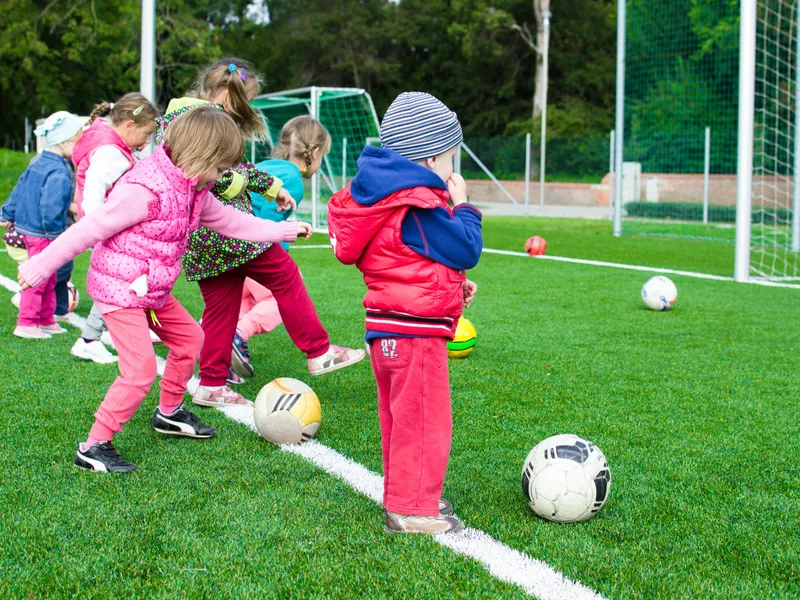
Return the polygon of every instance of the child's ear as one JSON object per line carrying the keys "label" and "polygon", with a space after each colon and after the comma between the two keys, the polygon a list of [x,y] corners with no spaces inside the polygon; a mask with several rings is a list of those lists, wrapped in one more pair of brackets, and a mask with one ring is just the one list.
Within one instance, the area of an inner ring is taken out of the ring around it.
{"label": "child's ear", "polygon": [[434,170],[437,161],[437,157],[432,157],[427,159],[426,158],[426,163],[429,169]]}
{"label": "child's ear", "polygon": [[321,148],[317,146],[313,148],[311,152],[311,156],[312,162],[318,160],[316,159],[320,156]]}

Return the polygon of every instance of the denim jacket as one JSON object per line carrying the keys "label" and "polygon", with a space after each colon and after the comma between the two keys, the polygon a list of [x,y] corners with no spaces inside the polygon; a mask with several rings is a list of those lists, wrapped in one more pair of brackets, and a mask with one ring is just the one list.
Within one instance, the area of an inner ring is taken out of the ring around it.
{"label": "denim jacket", "polygon": [[73,198],[72,168],[67,160],[50,151],[44,151],[37,160],[32,161],[20,178],[2,208],[2,219],[13,222],[18,233],[35,237],[53,239],[66,230],[68,210]]}

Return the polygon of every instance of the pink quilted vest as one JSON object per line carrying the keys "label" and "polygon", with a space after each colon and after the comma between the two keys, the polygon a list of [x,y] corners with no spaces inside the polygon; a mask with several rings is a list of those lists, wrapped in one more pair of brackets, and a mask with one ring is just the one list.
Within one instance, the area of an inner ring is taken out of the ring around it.
{"label": "pink quilted vest", "polygon": [[[153,155],[141,161],[121,178],[117,184],[136,184],[149,190],[158,198],[150,202],[147,219],[99,243],[93,251],[87,279],[87,292],[96,301],[126,308],[161,308],[181,272],[180,259],[188,243],[189,235],[199,224],[201,210],[206,197],[209,193],[207,188],[199,192],[195,190],[197,179],[189,179],[171,162],[163,145],[158,147]],[[142,275],[147,275],[147,292],[142,298],[128,287]]]}
{"label": "pink quilted vest", "polygon": [[82,205],[86,174],[90,164],[91,157],[95,150],[101,146],[108,145],[116,146],[128,159],[132,168],[135,163],[134,157],[130,148],[109,124],[100,119],[96,119],[80,137],[73,150],[72,160],[76,168],[76,192],[75,199],[78,209],[78,219],[82,218],[84,214]]}

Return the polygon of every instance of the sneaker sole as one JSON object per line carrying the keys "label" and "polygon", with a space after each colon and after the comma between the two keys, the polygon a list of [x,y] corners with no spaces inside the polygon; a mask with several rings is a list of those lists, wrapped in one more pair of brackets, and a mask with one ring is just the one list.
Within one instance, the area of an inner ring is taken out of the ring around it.
{"label": "sneaker sole", "polygon": [[[74,466],[83,470],[98,473],[126,473],[135,471],[138,467],[135,465],[130,469],[123,471],[108,471],[102,463],[80,456],[76,454],[73,464]],[[95,463],[100,467],[102,468],[95,468]]]}
{"label": "sneaker sole", "polygon": [[231,368],[238,376],[244,379],[248,379],[254,377],[254,369],[251,364],[246,361],[237,348],[234,345],[232,352],[232,359]]}
{"label": "sneaker sole", "polygon": [[193,398],[192,403],[203,407],[242,406],[249,405],[249,402],[243,403],[245,404],[233,403],[217,402],[205,400],[198,400]]}
{"label": "sneaker sole", "polygon": [[332,372],[361,362],[366,356],[365,354],[356,359],[335,365],[326,369],[321,370],[317,371],[309,371],[311,376],[318,376]]}
{"label": "sneaker sole", "polygon": [[403,530],[396,530],[392,529],[387,526],[384,526],[384,532],[393,535],[400,534],[415,535],[413,534],[430,535],[438,535],[445,534],[447,535],[463,531],[466,527],[460,522],[456,526],[449,530],[440,532],[432,533],[428,533],[420,531],[415,531],[411,532]]}
{"label": "sneaker sole", "polygon": [[178,437],[187,437],[195,439],[209,439],[216,436],[216,430],[214,433],[202,435],[196,433],[192,434],[187,432],[179,431],[174,431],[162,429],[152,425],[153,430],[157,432],[162,434],[167,435]]}
{"label": "sneaker sole", "polygon": [[24,339],[49,339],[53,336],[49,335],[51,334],[39,335],[22,334],[20,333],[14,332],[13,335],[19,338]]}
{"label": "sneaker sole", "polygon": [[117,362],[118,357],[113,356],[110,358],[102,358],[89,355],[84,355],[78,352],[70,350],[71,355],[83,360],[94,362],[98,364],[112,364]]}

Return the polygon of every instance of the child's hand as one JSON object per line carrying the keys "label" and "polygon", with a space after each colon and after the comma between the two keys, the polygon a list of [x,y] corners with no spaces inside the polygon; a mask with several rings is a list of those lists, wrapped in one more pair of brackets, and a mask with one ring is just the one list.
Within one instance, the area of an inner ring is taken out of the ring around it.
{"label": "child's hand", "polygon": [[24,290],[30,287],[29,283],[25,280],[21,272],[19,270],[17,279],[20,286],[22,290]]}
{"label": "child's hand", "polygon": [[468,308],[475,296],[478,288],[477,284],[469,280],[463,282],[462,286],[464,297],[464,307]]}
{"label": "child's hand", "polygon": [[301,222],[296,223],[298,230],[298,239],[303,237],[307,240],[311,238],[312,232],[312,227],[309,223]]}
{"label": "child's hand", "polygon": [[288,210],[292,210],[296,209],[296,203],[289,193],[286,189],[281,189],[278,194],[276,198],[276,202],[277,206],[279,212],[283,212]]}
{"label": "child's hand", "polygon": [[447,181],[447,186],[450,196],[450,198],[454,206],[457,206],[466,202],[467,202],[467,186],[462,176],[456,173],[452,173],[450,177]]}
{"label": "child's hand", "polygon": [[8,229],[11,225],[12,224],[11,222],[0,219],[0,227]]}

